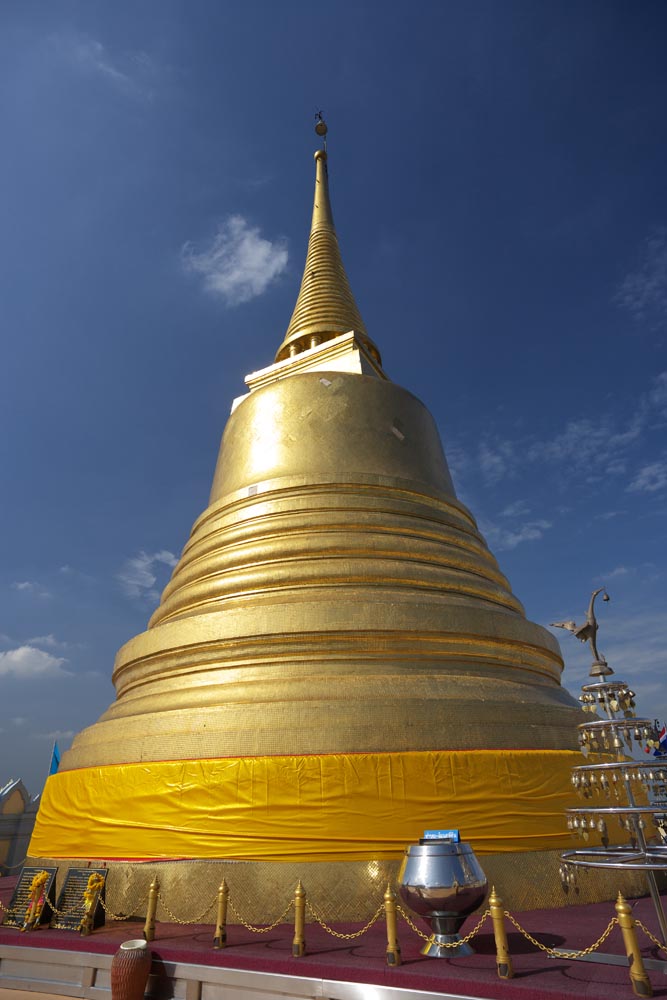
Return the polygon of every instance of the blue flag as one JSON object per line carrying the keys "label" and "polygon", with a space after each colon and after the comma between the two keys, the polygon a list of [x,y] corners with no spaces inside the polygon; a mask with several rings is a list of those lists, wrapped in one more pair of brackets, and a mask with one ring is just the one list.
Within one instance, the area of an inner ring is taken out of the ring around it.
{"label": "blue flag", "polygon": [[51,762],[49,772],[49,776],[54,775],[58,770],[60,762],[60,757],[61,757],[57,741],[55,741],[53,748]]}

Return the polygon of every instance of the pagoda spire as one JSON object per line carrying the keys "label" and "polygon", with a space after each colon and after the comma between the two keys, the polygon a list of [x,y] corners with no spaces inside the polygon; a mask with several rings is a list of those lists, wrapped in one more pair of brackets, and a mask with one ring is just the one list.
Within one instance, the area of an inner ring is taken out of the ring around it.
{"label": "pagoda spire", "polygon": [[[324,148],[315,152],[316,176],[312,221],[305,266],[299,293],[290,323],[275,360],[281,361],[347,332],[354,331],[370,353],[380,362],[379,350],[368,336],[344,269],[333,219],[328,186],[327,153]],[[326,125],[319,114],[315,132],[321,136],[326,136]]]}

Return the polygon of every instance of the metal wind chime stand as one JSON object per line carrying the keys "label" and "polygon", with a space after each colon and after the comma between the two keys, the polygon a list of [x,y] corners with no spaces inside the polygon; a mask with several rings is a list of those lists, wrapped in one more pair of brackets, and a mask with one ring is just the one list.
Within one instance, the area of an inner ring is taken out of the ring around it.
{"label": "metal wind chime stand", "polygon": [[[592,594],[585,624],[578,626],[573,622],[551,623],[569,630],[581,641],[589,643],[594,656],[590,674],[594,681],[583,686],[580,698],[583,710],[596,717],[579,725],[579,741],[583,752],[592,762],[573,768],[572,782],[584,804],[567,810],[567,827],[585,841],[598,833],[602,845],[578,848],[562,854],[561,876],[565,887],[575,883],[575,867],[644,871],[656,913],[663,942],[667,943],[667,920],[661,901],[655,872],[667,870],[667,816],[664,799],[667,776],[667,754],[661,754],[658,724],[635,715],[635,694],[625,682],[609,679],[614,672],[597,650],[596,639],[598,625],[595,615],[595,599],[601,592],[605,601],[610,599],[605,589],[601,588]],[[621,845],[610,843],[609,826],[616,825],[629,836],[629,843]],[[633,760],[629,754],[645,748],[655,753],[649,760]]]}

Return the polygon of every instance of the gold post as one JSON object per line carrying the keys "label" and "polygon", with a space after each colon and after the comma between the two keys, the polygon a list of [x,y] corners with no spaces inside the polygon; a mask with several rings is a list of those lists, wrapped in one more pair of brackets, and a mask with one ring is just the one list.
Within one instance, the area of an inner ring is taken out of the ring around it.
{"label": "gold post", "polygon": [[145,940],[149,942],[155,939],[155,917],[157,908],[159,887],[156,875],[151,884],[149,889],[147,913],[146,918],[143,935]]}
{"label": "gold post", "polygon": [[504,920],[503,903],[494,886],[489,897],[489,904],[493,925],[496,948],[497,974],[501,978],[508,979],[513,977],[513,968],[508,943]]}
{"label": "gold post", "polygon": [[305,953],[306,948],[305,937],[305,917],[306,895],[305,891],[300,879],[295,890],[294,903],[295,914],[294,921],[294,936],[292,950],[293,957],[302,957]]}
{"label": "gold post", "polygon": [[388,965],[393,966],[397,966],[401,964],[401,954],[397,931],[396,896],[392,889],[391,884],[388,882],[384,897],[384,907],[386,920],[387,934],[386,960]]}
{"label": "gold post", "polygon": [[226,943],[226,928],[227,906],[229,891],[225,880],[223,879],[218,891],[217,904],[217,914],[213,945],[214,949],[220,949],[225,947]]}
{"label": "gold post", "polygon": [[629,973],[634,993],[641,997],[652,997],[653,993],[650,981],[646,973],[637,939],[634,921],[631,908],[620,892],[615,907],[618,917],[618,921],[621,928],[629,964]]}

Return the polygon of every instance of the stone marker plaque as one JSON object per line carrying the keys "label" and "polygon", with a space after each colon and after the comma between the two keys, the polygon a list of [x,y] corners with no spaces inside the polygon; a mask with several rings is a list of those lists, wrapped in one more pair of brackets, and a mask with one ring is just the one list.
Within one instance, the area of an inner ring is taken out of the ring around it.
{"label": "stone marker plaque", "polygon": [[47,902],[55,903],[55,883],[58,867],[36,866],[24,866],[21,871],[4,920],[4,926],[22,927],[26,919],[26,915],[30,902],[30,887],[34,877],[44,870],[49,876],[42,890],[44,901],[37,921],[37,925],[45,924],[49,922],[52,912]]}
{"label": "stone marker plaque", "polygon": [[[53,914],[50,925],[52,929],[78,930],[85,913],[83,893],[87,886],[90,875],[94,873],[101,875],[106,883],[107,869],[87,868],[70,868],[67,873],[64,884],[59,895],[56,906],[61,914]],[[105,923],[104,911],[99,899],[104,899],[105,887],[104,883],[97,900],[91,926],[92,931]]]}

